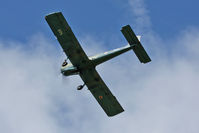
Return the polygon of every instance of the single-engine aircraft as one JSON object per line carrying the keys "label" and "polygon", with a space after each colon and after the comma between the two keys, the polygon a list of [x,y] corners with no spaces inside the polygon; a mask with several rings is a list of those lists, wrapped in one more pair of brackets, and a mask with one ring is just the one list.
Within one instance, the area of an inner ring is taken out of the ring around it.
{"label": "single-engine aircraft", "polygon": [[46,16],[45,17],[46,20],[64,51],[71,63],[67,63],[67,60],[64,61],[61,68],[61,73],[65,76],[67,76],[79,74],[84,83],[84,84],[77,87],[78,90],[80,90],[86,85],[87,87],[98,102],[105,112],[109,117],[112,116],[116,115],[124,111],[124,110],[116,98],[111,92],[102,79],[99,75],[95,68],[98,65],[119,55],[130,50],[133,50],[141,63],[147,63],[151,61],[150,57],[148,55],[141,44],[139,40],[129,25],[122,27],[121,31],[126,39],[128,41],[129,45],[116,49],[101,54],[95,55],[97,56],[88,57],[83,50],[71,29],[61,12],[56,12],[50,14]]}

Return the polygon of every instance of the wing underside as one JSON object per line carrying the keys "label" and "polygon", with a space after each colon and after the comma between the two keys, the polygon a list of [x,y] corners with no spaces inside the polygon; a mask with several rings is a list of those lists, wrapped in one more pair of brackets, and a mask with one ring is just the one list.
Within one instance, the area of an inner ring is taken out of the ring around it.
{"label": "wing underside", "polygon": [[124,110],[117,100],[116,98],[111,92],[99,75],[97,71],[93,68],[94,69],[89,69],[81,72],[80,76],[85,83],[92,94],[98,102],[108,116],[113,116],[118,114],[124,111]]}
{"label": "wing underside", "polygon": [[[65,53],[68,57],[73,65],[73,66],[78,67],[84,68],[84,66],[91,66],[91,62],[81,47],[79,43],[65,19],[61,12],[57,12],[59,13],[54,13],[46,16],[45,18],[53,32],[59,42]],[[99,75],[95,69],[96,68],[90,68],[88,69],[82,69],[80,72],[80,76],[92,94],[98,102],[108,116],[113,116],[118,114],[124,111],[124,110],[119,103],[115,97],[111,92]]]}
{"label": "wing underside", "polygon": [[79,43],[71,29],[61,12],[56,12],[58,13],[53,13],[46,16],[45,18],[53,32],[59,42],[65,53],[70,60],[73,65],[77,67],[82,67],[80,66],[88,65],[89,61],[89,60],[87,56],[81,47]]}

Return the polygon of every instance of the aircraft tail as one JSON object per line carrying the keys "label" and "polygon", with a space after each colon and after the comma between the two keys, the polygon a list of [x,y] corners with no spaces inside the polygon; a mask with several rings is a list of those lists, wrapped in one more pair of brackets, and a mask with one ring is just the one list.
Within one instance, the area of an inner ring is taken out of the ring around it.
{"label": "aircraft tail", "polygon": [[125,25],[127,26],[122,27],[121,31],[128,42],[131,46],[133,46],[132,48],[134,52],[142,64],[143,63],[147,63],[151,61],[150,57],[148,55],[143,47],[140,42],[140,37],[142,36],[136,36],[132,29],[131,29],[130,25]]}

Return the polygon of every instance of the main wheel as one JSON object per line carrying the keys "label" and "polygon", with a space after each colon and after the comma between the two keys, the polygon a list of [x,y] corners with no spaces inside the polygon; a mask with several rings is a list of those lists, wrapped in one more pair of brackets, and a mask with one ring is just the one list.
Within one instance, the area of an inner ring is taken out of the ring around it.
{"label": "main wheel", "polygon": [[77,90],[81,90],[83,87],[83,85],[79,85],[77,88]]}

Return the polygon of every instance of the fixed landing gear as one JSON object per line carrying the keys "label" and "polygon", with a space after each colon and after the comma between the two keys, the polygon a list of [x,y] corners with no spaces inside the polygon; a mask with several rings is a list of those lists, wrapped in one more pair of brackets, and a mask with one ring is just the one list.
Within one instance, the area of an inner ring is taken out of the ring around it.
{"label": "fixed landing gear", "polygon": [[67,62],[68,58],[66,59],[65,59],[62,65],[62,67],[66,66],[68,63]]}
{"label": "fixed landing gear", "polygon": [[79,85],[77,88],[77,90],[82,90],[85,85],[84,83],[83,85]]}

